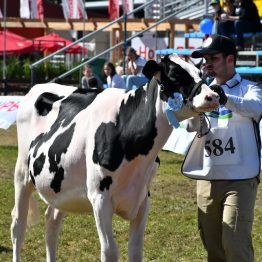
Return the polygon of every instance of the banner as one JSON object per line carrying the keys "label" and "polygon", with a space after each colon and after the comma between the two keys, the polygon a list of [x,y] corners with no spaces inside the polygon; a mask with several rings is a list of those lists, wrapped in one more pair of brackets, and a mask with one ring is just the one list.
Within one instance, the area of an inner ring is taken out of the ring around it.
{"label": "banner", "polygon": [[30,19],[30,18],[35,19],[43,19],[44,17],[43,0],[20,0],[20,17]]}
{"label": "banner", "polygon": [[[123,12],[124,13],[126,14],[133,10],[133,0],[122,0]],[[131,15],[129,15],[128,18],[132,18],[134,17],[133,14]]]}
{"label": "banner", "polygon": [[20,0],[20,16],[21,18],[25,18],[29,19],[30,17],[30,7],[29,0]]}
{"label": "banner", "polygon": [[0,128],[7,129],[16,121],[16,116],[20,101],[23,99],[23,96],[0,96]]}
{"label": "banner", "polygon": [[73,18],[77,19],[84,18],[84,17],[87,18],[87,16],[85,10],[84,4],[82,0],[63,0],[62,3],[63,10],[64,16],[66,19],[69,18]]}
{"label": "banner", "polygon": [[108,8],[109,18],[111,19],[115,19],[119,17],[119,1],[117,0],[109,0],[109,4]]}

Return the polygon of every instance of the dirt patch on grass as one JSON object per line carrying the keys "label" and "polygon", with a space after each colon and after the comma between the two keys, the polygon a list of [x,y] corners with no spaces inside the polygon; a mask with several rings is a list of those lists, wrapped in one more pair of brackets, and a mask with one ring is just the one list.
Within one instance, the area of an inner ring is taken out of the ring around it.
{"label": "dirt patch on grass", "polygon": [[16,126],[15,124],[6,130],[2,129],[0,129],[0,146],[17,146],[17,131]]}

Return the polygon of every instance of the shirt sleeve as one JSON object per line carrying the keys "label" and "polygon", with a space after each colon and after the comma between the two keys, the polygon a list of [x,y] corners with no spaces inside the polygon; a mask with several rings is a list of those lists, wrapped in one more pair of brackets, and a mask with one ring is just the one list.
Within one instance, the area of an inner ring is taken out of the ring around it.
{"label": "shirt sleeve", "polygon": [[262,116],[262,87],[260,86],[250,86],[248,90],[243,97],[235,96],[236,95],[227,94],[228,100],[226,104],[227,108],[233,110],[231,111],[236,111],[243,116],[252,118],[258,122],[259,122]]}

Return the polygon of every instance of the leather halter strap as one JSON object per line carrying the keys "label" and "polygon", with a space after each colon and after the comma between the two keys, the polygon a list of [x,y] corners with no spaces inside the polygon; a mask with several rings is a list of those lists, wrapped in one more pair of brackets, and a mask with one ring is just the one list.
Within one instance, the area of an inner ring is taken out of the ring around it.
{"label": "leather halter strap", "polygon": [[188,98],[188,101],[193,101],[193,99],[199,89],[203,83],[206,83],[202,80],[198,82],[193,88]]}

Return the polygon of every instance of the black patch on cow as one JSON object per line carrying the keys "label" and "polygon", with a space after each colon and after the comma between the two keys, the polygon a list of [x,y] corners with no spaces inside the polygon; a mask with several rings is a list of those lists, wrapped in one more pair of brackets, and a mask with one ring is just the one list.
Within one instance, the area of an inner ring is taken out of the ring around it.
{"label": "black patch on cow", "polygon": [[46,133],[42,133],[37,136],[31,143],[30,148],[34,148],[34,151],[33,156],[36,157],[38,151],[42,144],[50,139],[57,131],[60,127],[65,127],[69,125],[77,114],[88,107],[93,101],[97,95],[97,92],[87,93],[89,94],[83,95],[82,93],[78,93],[78,88],[76,92],[77,93],[73,93],[62,101],[60,107],[57,119],[56,120],[50,128],[50,129],[51,130]]}
{"label": "black patch on cow", "polygon": [[38,98],[35,103],[35,107],[36,109],[38,114],[42,116],[46,116],[52,109],[54,101],[55,102],[62,99],[63,97],[62,95],[61,97],[55,94],[49,93],[50,92],[46,92],[42,94],[38,97]]}
{"label": "black patch on cow", "polygon": [[180,92],[183,96],[184,98],[188,98],[191,92],[191,91],[195,85],[196,84],[193,77],[185,70],[178,64],[175,63],[168,58],[168,56],[165,56],[161,61],[160,65],[162,69],[161,72],[161,82],[163,85],[165,90],[163,91],[168,95],[166,96],[171,96],[175,92]]}
{"label": "black patch on cow", "polygon": [[44,153],[41,153],[39,157],[35,159],[35,160],[33,164],[34,176],[36,176],[40,174],[43,168],[45,162],[46,156],[45,157]]}
{"label": "black patch on cow", "polygon": [[[64,177],[64,170],[62,166],[58,166],[61,158],[61,154],[66,152],[68,147],[70,144],[73,135],[75,124],[72,125],[72,122],[77,114],[88,107],[94,100],[99,92],[83,92],[78,89],[67,97],[62,100],[59,110],[57,118],[50,128],[49,132],[39,134],[30,144],[30,149],[33,149],[33,157],[36,157],[41,146],[55,135],[60,128],[66,128],[71,124],[71,126],[64,133],[59,135],[55,140],[53,144],[50,148],[48,153],[48,157],[50,162],[50,172],[54,172],[55,174],[53,181],[51,182],[51,186],[55,192],[59,192],[61,188],[61,183]],[[40,96],[46,97],[45,93]]]}
{"label": "black patch on cow", "polygon": [[74,123],[65,131],[62,134],[58,135],[49,149],[48,154],[50,165],[49,169],[50,173],[54,172],[54,177],[51,183],[51,188],[53,188],[55,193],[56,193],[60,192],[62,180],[64,179],[64,169],[61,165],[61,156],[66,153],[72,139],[75,127],[75,123]]}
{"label": "black patch on cow", "polygon": [[112,183],[112,177],[110,176],[108,176],[104,178],[100,181],[100,185],[99,187],[100,191],[104,191],[105,187],[108,191],[109,189],[109,188]]}
{"label": "black patch on cow", "polygon": [[83,88],[79,88],[77,89],[72,93],[84,94],[93,93],[97,94],[102,92],[103,91],[105,90],[103,89],[96,89],[98,88],[93,89],[89,88],[90,89]]}
{"label": "black patch on cow", "polygon": [[111,171],[115,171],[121,163],[124,157],[129,161],[130,161],[140,154],[145,155],[152,149],[157,132],[155,125],[156,119],[156,111],[155,106],[158,93],[157,82],[153,77],[147,89],[140,88],[135,91],[135,96],[129,96],[126,102],[122,101],[118,115],[116,115],[116,123],[111,122],[107,123],[102,123],[98,128],[95,134],[95,146],[93,154],[93,161],[103,167]]}

